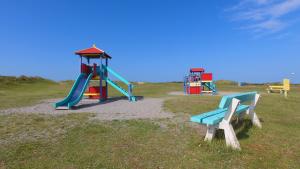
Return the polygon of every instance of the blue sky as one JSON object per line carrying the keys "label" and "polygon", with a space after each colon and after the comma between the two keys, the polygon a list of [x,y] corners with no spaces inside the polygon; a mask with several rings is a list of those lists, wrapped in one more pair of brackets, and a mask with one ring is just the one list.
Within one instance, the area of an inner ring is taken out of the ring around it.
{"label": "blue sky", "polygon": [[0,53],[0,75],[21,75],[40,76],[56,80],[75,79],[79,73],[79,58],[74,55],[74,51],[92,46],[94,43],[113,57],[110,63],[111,67],[129,80],[136,81],[176,81],[181,80],[191,67],[203,67],[209,72],[213,72],[216,80],[223,79],[252,82],[259,82],[280,81],[285,77],[292,78],[293,82],[300,83],[300,0],[213,0],[207,1],[191,0],[187,1],[167,0],[120,0],[98,1],[36,0],[19,1],[9,0],[2,0],[0,7]]}

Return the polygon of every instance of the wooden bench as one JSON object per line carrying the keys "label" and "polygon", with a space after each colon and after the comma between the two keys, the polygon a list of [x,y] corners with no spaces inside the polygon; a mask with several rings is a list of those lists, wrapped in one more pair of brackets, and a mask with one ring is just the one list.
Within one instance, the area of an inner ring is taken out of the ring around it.
{"label": "wooden bench", "polygon": [[239,150],[241,149],[237,138],[233,128],[231,122],[234,116],[238,117],[238,118],[242,119],[244,114],[248,114],[251,119],[253,124],[261,129],[261,124],[254,110],[260,96],[257,92],[249,92],[247,93],[240,93],[231,95],[223,96],[219,105],[218,109],[198,115],[192,116],[190,120],[194,122],[202,124],[207,125],[207,130],[205,138],[205,141],[211,141],[213,138],[217,129],[221,129],[224,130],[226,145]]}
{"label": "wooden bench", "polygon": [[284,85],[277,85],[279,86],[274,85],[272,86],[268,86],[267,91],[269,93],[279,91],[280,93],[284,93],[285,97],[287,97],[288,92],[290,89],[290,80],[288,79],[283,79],[283,83],[282,84]]}

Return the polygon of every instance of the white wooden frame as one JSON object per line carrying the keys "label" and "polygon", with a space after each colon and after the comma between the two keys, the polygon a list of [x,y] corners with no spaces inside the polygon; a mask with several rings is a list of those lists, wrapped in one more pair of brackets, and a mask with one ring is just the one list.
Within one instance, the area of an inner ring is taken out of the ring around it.
{"label": "white wooden frame", "polygon": [[[219,129],[223,129],[225,135],[226,145],[233,148],[234,149],[241,150],[240,145],[233,128],[232,123],[231,125],[232,118],[234,114],[240,103],[240,100],[233,98],[231,103],[225,116],[221,122],[217,125],[208,125],[206,135],[204,140],[206,141],[210,141],[214,138],[216,130]],[[247,113],[250,117],[253,124],[254,125],[260,128],[262,128],[262,126],[257,115],[256,114],[254,110],[260,96],[259,94],[256,94],[251,104],[247,110],[246,111],[246,115]],[[243,118],[244,113],[241,113]]]}

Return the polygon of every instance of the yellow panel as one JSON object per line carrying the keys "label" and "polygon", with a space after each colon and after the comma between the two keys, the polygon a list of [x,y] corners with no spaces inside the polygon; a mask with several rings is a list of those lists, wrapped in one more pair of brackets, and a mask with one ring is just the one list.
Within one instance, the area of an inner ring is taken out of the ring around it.
{"label": "yellow panel", "polygon": [[188,85],[193,87],[196,86],[201,86],[200,82],[192,82]]}
{"label": "yellow panel", "polygon": [[84,96],[99,96],[101,94],[97,93],[99,94],[95,93],[84,93]]}
{"label": "yellow panel", "polygon": [[290,90],[290,80],[289,79],[285,79],[284,78],[283,83],[284,90]]}
{"label": "yellow panel", "polygon": [[269,86],[269,88],[274,88],[274,89],[278,88],[279,89],[283,89],[285,87],[283,86]]}

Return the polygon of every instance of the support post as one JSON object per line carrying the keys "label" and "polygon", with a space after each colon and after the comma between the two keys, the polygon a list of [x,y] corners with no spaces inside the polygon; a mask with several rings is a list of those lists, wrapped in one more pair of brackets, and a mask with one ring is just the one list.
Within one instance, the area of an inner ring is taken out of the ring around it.
{"label": "support post", "polygon": [[287,97],[287,90],[284,90],[284,95],[286,99]]}
{"label": "support post", "polygon": [[262,128],[262,126],[259,119],[254,111],[255,108],[257,103],[260,96],[259,94],[256,94],[250,106],[249,111],[249,115],[252,121],[253,125],[258,126],[256,127]]}
{"label": "support post", "polygon": [[210,141],[214,138],[216,130],[216,126],[210,125],[209,126],[208,124],[207,129],[206,135],[204,141]]}
{"label": "support post", "polygon": [[82,73],[82,56],[80,56],[80,73]]}
{"label": "support post", "polygon": [[100,101],[101,103],[103,94],[102,89],[102,82],[103,78],[102,67],[102,59],[100,56],[100,66],[99,64],[100,69],[100,73],[99,78],[100,76],[99,81],[99,89],[100,87],[99,94],[99,103]]}
{"label": "support post", "polygon": [[[108,85],[107,81],[105,81],[106,89],[105,88],[106,92],[106,96],[108,97]],[[108,58],[106,58],[105,62],[105,66],[108,67]],[[108,73],[106,69],[105,71],[105,73],[106,79],[108,77]]]}
{"label": "support post", "polygon": [[232,147],[232,148],[240,150],[241,148],[233,128],[231,124],[231,121],[234,114],[237,108],[240,103],[240,100],[233,98],[226,114],[222,121],[220,122],[219,127],[219,128],[224,130],[226,145]]}

